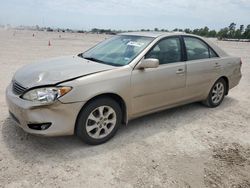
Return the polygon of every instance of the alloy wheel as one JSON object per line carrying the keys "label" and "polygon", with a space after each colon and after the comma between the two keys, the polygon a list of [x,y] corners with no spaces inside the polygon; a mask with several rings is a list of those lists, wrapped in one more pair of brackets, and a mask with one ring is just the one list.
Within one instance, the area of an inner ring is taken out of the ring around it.
{"label": "alloy wheel", "polygon": [[212,95],[211,99],[214,104],[216,104],[220,103],[220,102],[223,98],[224,94],[224,90],[225,90],[223,83],[219,82],[215,84],[212,90]]}
{"label": "alloy wheel", "polygon": [[89,115],[86,122],[86,128],[87,134],[91,137],[95,139],[99,139],[103,138],[107,136],[111,133],[115,126],[117,121],[116,114],[115,110],[112,107],[108,106],[100,106],[96,108],[89,114]]}

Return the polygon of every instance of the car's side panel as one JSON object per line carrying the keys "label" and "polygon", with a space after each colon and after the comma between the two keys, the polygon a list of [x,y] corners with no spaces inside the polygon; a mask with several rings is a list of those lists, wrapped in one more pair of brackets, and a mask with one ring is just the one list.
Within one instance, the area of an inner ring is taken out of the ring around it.
{"label": "car's side panel", "polygon": [[220,58],[211,58],[207,59],[204,59],[191,61],[187,61],[187,73],[186,90],[186,94],[188,97],[188,99],[197,98],[197,100],[202,99],[207,96],[208,93],[211,88],[211,87],[219,77],[221,73],[221,62]]}
{"label": "car's side panel", "polygon": [[228,80],[229,88],[227,89],[230,89],[238,84],[241,78],[241,73],[240,58],[228,57],[224,57],[222,58],[214,58],[187,62],[187,92],[186,90],[187,95],[191,98],[196,98],[202,100],[206,99],[207,95],[208,97],[209,92],[213,85],[216,81],[217,80],[222,77],[226,77]]}
{"label": "car's side panel", "polygon": [[133,70],[131,80],[132,109],[132,114],[135,115],[142,113],[165,106],[170,105],[179,101],[183,100],[183,93],[185,89],[185,83],[186,77],[185,68],[186,70],[185,62],[180,62],[176,63],[161,65],[157,68],[147,69],[142,70],[138,69]]}
{"label": "car's side panel", "polygon": [[130,116],[131,110],[131,103],[130,80],[132,68],[129,66],[125,66],[120,69],[112,70],[95,74],[80,78],[79,79],[68,82],[62,83],[60,84],[65,86],[69,85],[73,87],[72,91],[66,95],[60,98],[60,101],[64,103],[68,103],[80,101],[84,101],[85,102],[91,99],[96,96],[107,93],[117,94],[119,96],[123,99],[126,105],[127,111],[127,115]]}
{"label": "car's side panel", "polygon": [[230,89],[236,86],[239,82],[242,76],[241,71],[241,59],[236,57],[223,57],[225,58],[221,58],[221,66],[222,64],[221,75],[222,75],[227,77],[229,82],[229,89]]}

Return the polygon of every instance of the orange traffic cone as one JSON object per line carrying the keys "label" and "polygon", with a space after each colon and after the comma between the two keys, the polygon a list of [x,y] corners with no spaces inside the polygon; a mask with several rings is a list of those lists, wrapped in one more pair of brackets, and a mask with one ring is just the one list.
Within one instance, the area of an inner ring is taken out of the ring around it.
{"label": "orange traffic cone", "polygon": [[49,39],[48,46],[51,46],[51,43]]}

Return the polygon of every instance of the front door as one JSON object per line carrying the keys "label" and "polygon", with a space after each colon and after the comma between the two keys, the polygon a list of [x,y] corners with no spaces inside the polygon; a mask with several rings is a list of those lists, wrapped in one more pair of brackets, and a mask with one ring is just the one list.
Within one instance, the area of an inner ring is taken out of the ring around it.
{"label": "front door", "polygon": [[144,58],[154,58],[158,59],[160,64],[158,68],[137,69],[135,68],[132,73],[131,79],[132,97],[132,112],[135,116],[140,114],[149,112],[157,109],[163,107],[177,103],[181,101],[185,96],[184,92],[186,84],[186,66],[184,60],[183,62],[181,43],[179,37],[170,37],[161,40],[146,54]]}

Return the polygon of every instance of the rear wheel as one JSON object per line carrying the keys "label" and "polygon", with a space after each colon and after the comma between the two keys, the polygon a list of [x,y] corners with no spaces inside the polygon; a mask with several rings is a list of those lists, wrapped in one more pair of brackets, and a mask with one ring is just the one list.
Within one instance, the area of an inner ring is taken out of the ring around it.
{"label": "rear wheel", "polygon": [[207,106],[213,108],[219,106],[222,102],[224,98],[226,91],[226,83],[224,79],[222,78],[218,80],[217,80],[211,89],[209,94],[207,98],[203,103]]}
{"label": "rear wheel", "polygon": [[122,114],[120,106],[115,101],[110,98],[100,98],[93,101],[86,105],[80,113],[77,121],[76,128],[76,133],[85,143],[93,145],[101,144],[107,141],[113,137],[117,131],[121,123],[121,120]]}

